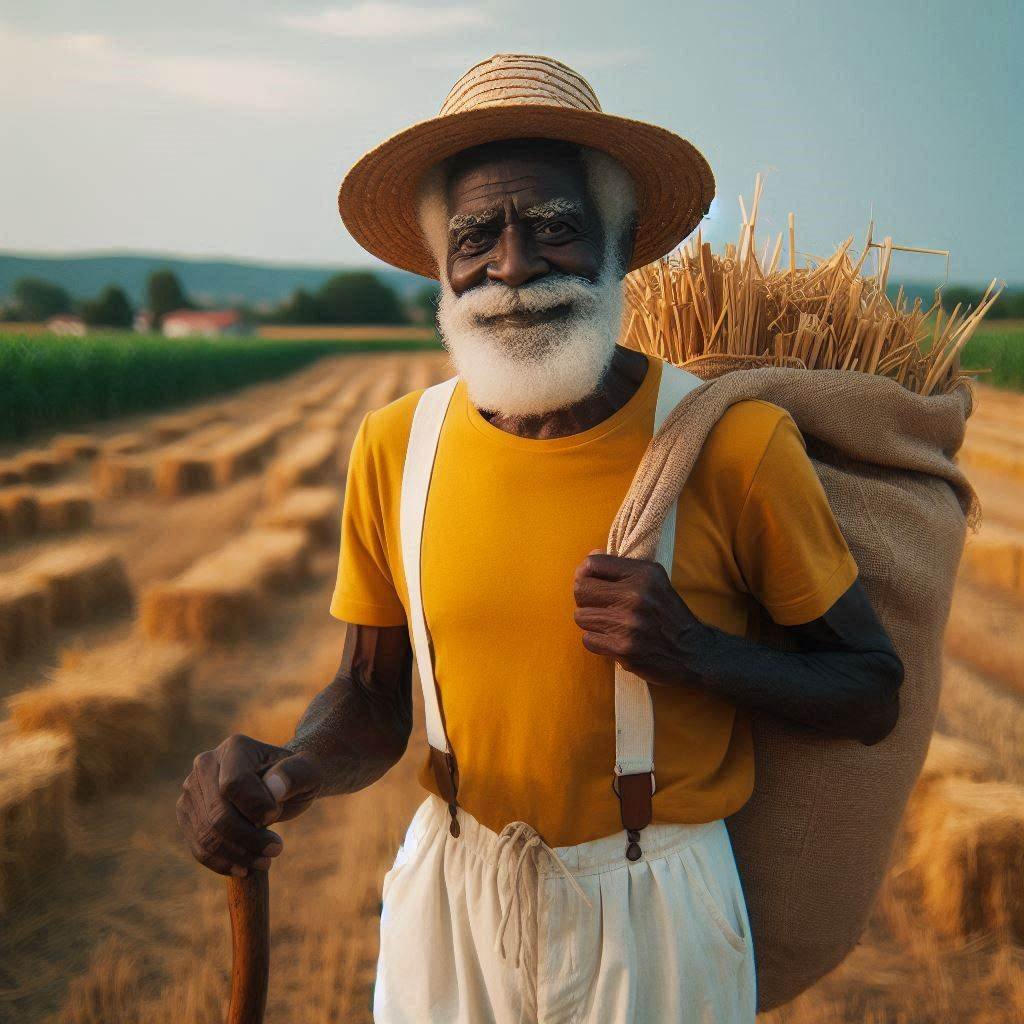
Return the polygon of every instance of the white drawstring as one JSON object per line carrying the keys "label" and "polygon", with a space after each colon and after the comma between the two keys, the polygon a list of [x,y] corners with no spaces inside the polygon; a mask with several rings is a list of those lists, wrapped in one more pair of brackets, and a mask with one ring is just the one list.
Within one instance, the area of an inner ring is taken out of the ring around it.
{"label": "white drawstring", "polygon": [[[509,959],[505,944],[505,933],[514,909],[516,913],[516,926],[514,966],[523,970],[531,1006],[536,998],[536,951],[534,894],[538,883],[538,855],[540,851],[546,852],[588,906],[592,908],[592,903],[575,878],[555,851],[545,843],[533,827],[522,820],[508,823],[499,835],[497,876],[500,884],[502,867],[504,863],[507,896],[493,947],[503,960]],[[516,846],[521,840],[521,850],[511,871],[507,868]],[[527,872],[522,871],[529,857],[529,867]],[[538,852],[530,857],[531,849]]]}

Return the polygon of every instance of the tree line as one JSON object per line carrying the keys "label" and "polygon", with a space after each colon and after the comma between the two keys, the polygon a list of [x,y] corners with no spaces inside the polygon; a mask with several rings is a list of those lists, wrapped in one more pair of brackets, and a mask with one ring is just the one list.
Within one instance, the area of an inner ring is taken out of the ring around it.
{"label": "tree line", "polygon": [[[325,324],[401,324],[411,322],[433,322],[436,305],[437,285],[426,285],[408,302],[403,302],[396,291],[371,271],[352,270],[336,273],[315,290],[299,288],[274,310],[260,311],[248,306],[233,306],[250,322],[310,325]],[[11,321],[40,322],[61,314],[78,314],[88,326],[108,328],[132,328],[136,311],[124,289],[113,282],[92,299],[75,300],[65,288],[43,278],[25,277],[14,283],[12,299],[0,311],[0,319]],[[151,318],[151,329],[158,332],[166,315],[174,310],[202,308],[188,297],[176,274],[167,268],[150,273],[146,286],[146,308]]]}

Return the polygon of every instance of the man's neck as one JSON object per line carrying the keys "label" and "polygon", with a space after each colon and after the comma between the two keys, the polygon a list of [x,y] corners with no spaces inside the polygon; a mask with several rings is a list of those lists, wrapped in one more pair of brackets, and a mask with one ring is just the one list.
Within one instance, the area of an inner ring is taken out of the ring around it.
{"label": "man's neck", "polygon": [[568,407],[535,416],[507,416],[500,413],[478,410],[491,424],[508,433],[523,437],[539,439],[563,437],[582,432],[602,422],[628,402],[643,382],[648,364],[648,358],[642,353],[616,345],[613,357],[601,384],[592,394]]}

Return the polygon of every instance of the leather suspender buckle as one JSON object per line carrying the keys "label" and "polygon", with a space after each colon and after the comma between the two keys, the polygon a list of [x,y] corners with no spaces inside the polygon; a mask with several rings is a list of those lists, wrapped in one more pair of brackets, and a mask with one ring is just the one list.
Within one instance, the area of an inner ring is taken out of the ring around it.
{"label": "leather suspender buckle", "polygon": [[450,834],[454,837],[459,837],[461,829],[457,818],[458,765],[453,751],[442,751],[430,745],[429,750],[432,770],[439,790],[443,798],[447,803],[451,820],[449,826]]}
{"label": "leather suspender buckle", "polygon": [[654,772],[613,775],[612,788],[619,799],[622,822],[627,834],[626,858],[634,862],[641,857],[642,851],[639,845],[640,831],[651,822],[653,812],[652,799],[655,788]]}

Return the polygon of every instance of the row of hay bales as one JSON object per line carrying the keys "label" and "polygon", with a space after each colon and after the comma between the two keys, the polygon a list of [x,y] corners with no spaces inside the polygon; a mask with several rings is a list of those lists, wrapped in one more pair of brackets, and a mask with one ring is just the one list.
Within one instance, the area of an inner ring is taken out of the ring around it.
{"label": "row of hay bales", "polygon": [[[337,432],[315,432],[275,462],[268,489],[273,499],[257,514],[253,527],[172,580],[150,588],[143,594],[137,632],[127,641],[86,653],[68,652],[48,682],[8,698],[8,721],[0,725],[0,913],[37,865],[63,851],[74,798],[87,799],[122,781],[141,777],[169,752],[188,717],[191,682],[199,644],[213,640],[227,640],[258,627],[277,595],[307,580],[315,547],[337,544],[341,497],[337,486],[303,486],[321,479],[337,455]],[[98,545],[82,545],[46,555],[16,575],[29,586],[38,616],[53,623],[79,621],[90,607],[108,607],[118,596],[131,597],[120,562]],[[232,447],[218,450],[231,458],[213,477],[228,481],[262,463],[266,448],[254,457],[261,435],[255,429],[231,434]],[[354,398],[335,397],[343,423],[354,410]],[[336,384],[308,397],[318,406],[338,390]],[[3,651],[5,604],[0,597],[0,647]],[[13,648],[25,646],[24,636]]]}
{"label": "row of hay bales", "polygon": [[65,484],[49,487],[40,487],[29,485],[17,485],[0,489],[0,543],[7,543],[43,533],[57,533],[85,528],[93,523],[94,509],[92,494],[88,488],[73,484]]}
{"label": "row of hay bales", "polygon": [[184,646],[149,646],[136,637],[112,647],[84,653],[68,653],[47,683],[7,698],[8,719],[0,736],[0,914],[8,907],[12,897],[40,866],[64,855],[74,799],[88,799],[124,781],[141,779],[171,750],[188,719],[190,685],[196,655]]}
{"label": "row of hay bales", "polygon": [[93,539],[55,548],[38,557],[19,570],[0,577],[0,663],[20,656],[48,639],[54,627],[78,625],[111,610],[129,606],[133,598],[132,588],[122,561],[108,545]]}
{"label": "row of hay bales", "polygon": [[1024,943],[1024,787],[999,779],[1000,767],[982,747],[966,741],[936,733],[906,812],[904,823],[906,851],[902,868],[911,872],[920,887],[921,906],[936,934],[953,941],[968,938],[982,932],[991,932],[1011,942]]}

